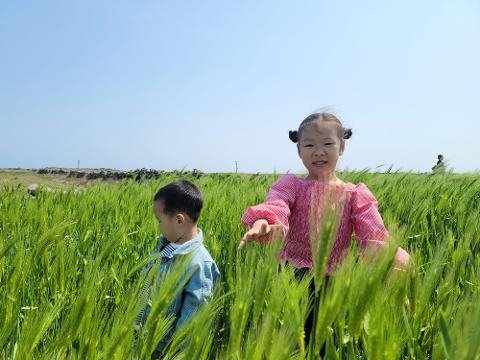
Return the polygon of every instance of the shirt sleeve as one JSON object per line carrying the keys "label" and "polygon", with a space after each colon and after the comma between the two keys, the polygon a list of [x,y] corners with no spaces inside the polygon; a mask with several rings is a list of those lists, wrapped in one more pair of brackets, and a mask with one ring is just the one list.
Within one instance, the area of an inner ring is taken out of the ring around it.
{"label": "shirt sleeve", "polygon": [[292,174],[286,174],[274,184],[271,187],[268,194],[267,201],[258,205],[248,208],[242,218],[242,222],[246,227],[250,228],[256,220],[263,219],[267,221],[271,225],[283,225],[285,233],[288,231],[289,225],[289,218],[291,210],[295,202],[297,181],[296,180],[296,176]]}
{"label": "shirt sleeve", "polygon": [[176,328],[187,322],[198,309],[200,305],[209,300],[213,295],[213,289],[215,281],[218,276],[218,272],[214,263],[206,262],[196,269],[182,291],[182,303],[178,320],[176,324]]}
{"label": "shirt sleeve", "polygon": [[370,245],[374,245],[378,247],[382,247],[385,245],[384,241],[388,236],[388,232],[384,225],[382,218],[378,210],[377,200],[367,187],[362,182],[356,186],[352,206],[352,222],[355,234],[355,236],[361,250],[365,250]]}

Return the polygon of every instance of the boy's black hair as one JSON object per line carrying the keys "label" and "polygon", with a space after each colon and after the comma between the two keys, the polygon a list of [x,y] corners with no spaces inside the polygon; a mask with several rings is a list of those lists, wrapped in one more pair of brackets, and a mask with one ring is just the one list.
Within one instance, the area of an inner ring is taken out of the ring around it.
{"label": "boy's black hair", "polygon": [[344,128],[340,120],[334,115],[330,113],[324,112],[314,113],[305,118],[300,125],[298,130],[293,131],[289,131],[289,137],[292,142],[297,143],[299,142],[301,138],[302,130],[308,125],[312,123],[317,120],[330,121],[336,122],[339,126],[338,133],[339,139],[344,140],[349,139],[352,135],[352,130],[348,128]]}
{"label": "boy's black hair", "polygon": [[165,213],[171,215],[175,212],[185,212],[195,224],[198,220],[203,206],[203,196],[199,189],[191,182],[187,180],[178,180],[170,183],[158,190],[153,199],[154,202],[162,200]]}

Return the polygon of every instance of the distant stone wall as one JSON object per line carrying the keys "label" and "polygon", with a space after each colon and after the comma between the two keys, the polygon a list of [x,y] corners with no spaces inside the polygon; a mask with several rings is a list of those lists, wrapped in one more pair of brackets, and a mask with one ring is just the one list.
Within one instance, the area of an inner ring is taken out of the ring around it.
{"label": "distant stone wall", "polygon": [[130,171],[125,171],[113,169],[81,169],[55,168],[50,167],[35,170],[39,174],[48,174],[63,175],[69,178],[75,178],[89,180],[117,180],[130,179],[138,181],[157,179],[164,175],[170,175],[175,174],[180,176],[183,175],[189,175],[198,178],[204,175],[204,173],[197,169],[190,171],[177,171],[169,172],[143,168]]}

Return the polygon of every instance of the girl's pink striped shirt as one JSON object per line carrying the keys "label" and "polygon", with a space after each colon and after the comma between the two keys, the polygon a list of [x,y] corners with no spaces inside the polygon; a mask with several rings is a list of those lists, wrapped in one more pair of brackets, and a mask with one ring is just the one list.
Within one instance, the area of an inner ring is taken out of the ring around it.
{"label": "girl's pink striped shirt", "polygon": [[[378,247],[382,247],[388,234],[378,210],[377,202],[374,196],[363,183],[356,184],[346,183],[341,186],[333,186],[304,178],[291,174],[287,174],[280,178],[269,190],[267,201],[259,205],[248,208],[241,220],[249,229],[257,219],[264,219],[270,224],[282,224],[286,232],[286,237],[280,255],[280,260],[285,261],[298,268],[312,268],[312,260],[310,242],[310,214],[312,210],[312,200],[318,202],[329,188],[339,190],[343,193],[344,205],[335,241],[328,262],[327,273],[333,273],[334,267],[348,252],[352,237],[352,232],[355,231],[355,237],[361,250],[372,244]],[[402,248],[396,254],[397,263],[407,263],[409,256]],[[265,237],[259,242],[268,242],[270,237]],[[321,207],[317,207],[321,213]]]}

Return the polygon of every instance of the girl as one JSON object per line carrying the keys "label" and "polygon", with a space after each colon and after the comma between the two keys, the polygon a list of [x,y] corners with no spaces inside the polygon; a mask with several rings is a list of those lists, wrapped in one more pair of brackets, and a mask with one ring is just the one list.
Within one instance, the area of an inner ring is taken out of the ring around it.
{"label": "girl", "polygon": [[[310,241],[310,219],[312,215],[316,218],[321,217],[322,209],[311,205],[321,203],[318,199],[327,193],[342,193],[343,211],[327,267],[327,275],[331,275],[339,261],[347,254],[351,240],[353,230],[360,249],[363,251],[369,246],[383,247],[388,234],[378,210],[376,198],[362,182],[356,185],[344,182],[337,177],[335,172],[338,159],[344,152],[345,140],[351,138],[352,130],[344,128],[338,118],[329,113],[314,113],[306,118],[300,125],[298,131],[290,131],[289,137],[297,146],[298,153],[309,175],[305,178],[290,174],[284,175],[269,190],[267,201],[259,205],[248,208],[242,218],[243,223],[248,229],[238,247],[240,249],[250,241],[268,242],[275,233],[286,236],[279,259],[305,272],[312,269],[312,259]],[[409,254],[399,247],[395,257],[396,267],[404,267],[409,261]]]}

